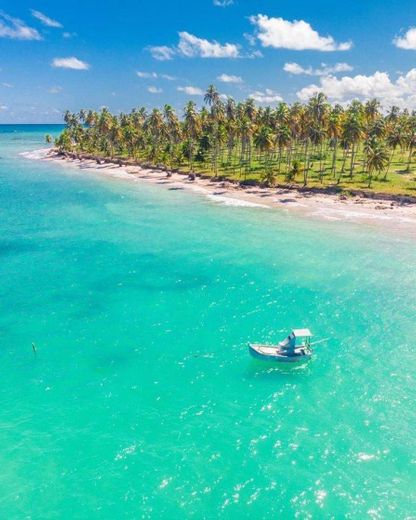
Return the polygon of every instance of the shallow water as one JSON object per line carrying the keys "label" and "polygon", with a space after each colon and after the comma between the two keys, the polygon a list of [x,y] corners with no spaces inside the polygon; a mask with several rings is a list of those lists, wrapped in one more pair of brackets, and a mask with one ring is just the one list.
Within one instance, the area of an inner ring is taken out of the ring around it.
{"label": "shallow water", "polygon": [[[221,205],[198,194],[119,179],[111,179],[58,164],[30,161],[18,153],[41,147],[46,127],[0,127],[0,283],[1,384],[0,518],[368,518],[410,518],[415,510],[415,373],[416,249],[414,239],[392,235],[370,226],[303,219],[286,212]],[[280,340],[292,327],[309,326],[318,339],[329,337],[330,342],[316,347],[316,358],[302,369],[274,368],[249,359],[246,342]]]}

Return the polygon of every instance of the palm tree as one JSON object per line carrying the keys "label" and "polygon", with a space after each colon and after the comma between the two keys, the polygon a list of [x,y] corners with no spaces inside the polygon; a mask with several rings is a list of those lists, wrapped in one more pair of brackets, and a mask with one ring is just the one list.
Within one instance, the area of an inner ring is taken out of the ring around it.
{"label": "palm tree", "polygon": [[380,116],[380,110],[381,106],[380,102],[376,99],[372,99],[368,101],[367,101],[364,107],[364,111],[366,120],[368,125],[370,125],[374,123]]}
{"label": "palm tree", "polygon": [[329,106],[328,107],[327,97],[321,91],[310,98],[308,105],[308,111],[313,122],[322,125],[326,117]]}
{"label": "palm tree", "polygon": [[149,157],[152,161],[157,163],[160,153],[161,142],[163,138],[166,134],[166,129],[161,111],[158,109],[153,109],[149,117],[146,121],[144,127],[145,131],[147,131],[149,135],[150,144]]}
{"label": "palm tree", "polygon": [[164,116],[167,139],[168,139],[167,150],[167,160],[171,165],[173,159],[175,156],[175,148],[179,145],[182,135],[182,131],[179,119],[176,113],[170,105],[166,104],[164,107]]}
{"label": "palm tree", "polygon": [[[270,164],[270,153],[273,148],[273,143],[274,141],[272,132],[269,126],[262,125],[254,135],[254,144],[257,149],[265,155],[263,159],[264,163],[264,168],[265,174],[269,175],[271,171]],[[270,177],[267,178],[270,180]]]}
{"label": "palm tree", "polygon": [[346,120],[344,124],[343,134],[346,141],[350,143],[351,147],[350,177],[352,179],[354,168],[355,156],[357,149],[358,144],[363,134],[362,124],[360,118],[359,113],[356,105],[356,109],[351,108]]}
{"label": "palm tree", "polygon": [[291,143],[291,133],[289,128],[286,124],[282,123],[277,126],[275,137],[275,141],[278,147],[278,173],[280,173],[281,169],[282,157],[283,149],[288,147]]}
{"label": "palm tree", "polygon": [[401,131],[400,127],[396,127],[387,135],[386,142],[387,146],[391,149],[388,165],[385,171],[385,174],[383,180],[386,180],[388,175],[393,158],[395,151],[398,146],[402,146],[403,142],[403,135]]}
{"label": "palm tree", "polygon": [[343,113],[343,109],[340,105],[336,105],[331,111],[328,119],[327,130],[327,135],[330,140],[333,150],[331,172],[334,179],[336,175],[336,166],[338,146],[338,142],[341,136],[342,128],[342,123],[341,118]]}
{"label": "palm tree", "polygon": [[201,128],[200,121],[196,110],[196,106],[193,101],[189,101],[185,107],[184,130],[189,143],[189,168],[192,173],[193,167],[194,145],[199,135]]}
{"label": "palm tree", "polygon": [[240,121],[239,127],[238,129],[241,141],[241,145],[240,166],[245,166],[245,180],[247,175],[247,172],[251,170],[251,143],[254,127],[251,121],[245,116]]}
{"label": "palm tree", "polygon": [[406,136],[406,140],[409,152],[407,166],[405,171],[410,172],[411,162],[413,156],[413,152],[416,145],[416,116],[412,115],[408,121],[408,131]]}
{"label": "palm tree", "polygon": [[311,134],[311,125],[310,114],[309,110],[304,110],[300,111],[299,124],[299,136],[303,142],[304,150],[304,166],[303,170],[304,174],[304,186],[306,186],[308,181],[308,177],[310,165],[310,160],[309,153],[310,155]]}
{"label": "palm tree", "polygon": [[390,109],[390,110],[386,117],[387,122],[395,124],[393,123],[396,123],[398,121],[400,112],[400,108],[396,106],[392,106]]}
{"label": "palm tree", "polygon": [[207,90],[204,99],[206,104],[211,107],[211,125],[210,132],[213,152],[212,155],[212,160],[215,176],[218,176],[218,158],[220,151],[220,125],[224,116],[224,107],[221,102],[219,93],[214,85],[210,85]]}
{"label": "palm tree", "polygon": [[368,188],[371,188],[371,185],[374,171],[380,173],[387,165],[389,160],[389,156],[387,151],[383,144],[376,139],[374,139],[369,147],[367,151],[368,177]]}
{"label": "palm tree", "polygon": [[205,103],[209,105],[210,107],[215,106],[215,104],[219,102],[220,99],[219,94],[215,86],[211,84],[207,89],[206,94],[205,92],[204,99]]}
{"label": "palm tree", "polygon": [[283,102],[280,102],[277,107],[275,111],[275,119],[277,124],[280,125],[287,125],[289,124],[290,116],[290,110],[287,104]]}

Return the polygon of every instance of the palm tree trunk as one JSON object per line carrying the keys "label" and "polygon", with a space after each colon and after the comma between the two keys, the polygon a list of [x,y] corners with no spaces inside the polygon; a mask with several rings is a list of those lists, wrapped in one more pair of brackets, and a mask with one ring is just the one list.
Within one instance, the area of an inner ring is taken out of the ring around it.
{"label": "palm tree trunk", "polygon": [[334,150],[333,154],[332,165],[331,170],[333,178],[335,179],[336,173],[336,169],[337,151],[337,139],[335,139],[334,142]]}
{"label": "palm tree trunk", "polygon": [[342,165],[341,170],[341,174],[345,173],[346,162],[347,158],[347,150],[348,149],[344,148],[343,153]]}
{"label": "palm tree trunk", "polygon": [[356,145],[352,144],[351,158],[350,171],[350,177],[352,180],[353,176],[354,167],[355,155],[355,146]]}
{"label": "palm tree trunk", "polygon": [[290,147],[287,153],[286,173],[287,174],[289,173],[292,161],[292,155],[293,151],[292,144],[290,144]]}
{"label": "palm tree trunk", "polygon": [[304,186],[306,186],[307,185],[309,168],[309,140],[306,141],[305,150],[305,158],[304,177]]}
{"label": "palm tree trunk", "polygon": [[189,144],[189,164],[190,172],[194,171],[193,170],[193,143],[192,139],[190,139]]}
{"label": "palm tree trunk", "polygon": [[411,143],[409,146],[409,152],[407,165],[406,170],[408,172],[410,172],[411,161],[412,159],[413,150],[413,146]]}
{"label": "palm tree trunk", "polygon": [[319,176],[321,184],[323,183],[323,162],[324,164],[323,157],[323,143],[322,141],[320,148],[320,165]]}
{"label": "palm tree trunk", "polygon": [[389,172],[391,165],[393,159],[394,153],[395,150],[393,149],[390,155],[389,161],[384,175],[383,180],[387,180],[387,176]]}

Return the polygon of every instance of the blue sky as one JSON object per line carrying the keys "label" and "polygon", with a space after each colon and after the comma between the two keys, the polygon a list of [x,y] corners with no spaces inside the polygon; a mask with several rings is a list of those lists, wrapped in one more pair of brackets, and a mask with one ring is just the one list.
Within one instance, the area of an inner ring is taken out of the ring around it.
{"label": "blue sky", "polygon": [[318,90],[324,91],[333,102],[345,103],[354,98],[379,97],[386,108],[393,104],[416,109],[416,28],[416,5],[411,0],[317,1],[259,0],[156,0],[152,2],[140,0],[64,2],[33,0],[2,0],[0,16],[0,123],[25,122],[60,122],[62,111],[107,106],[114,111],[127,111],[136,106],[161,106],[168,102],[179,110],[190,97],[198,103],[202,102],[201,92],[211,83],[215,83],[221,92],[238,100],[251,96],[260,104],[275,104],[281,99],[290,102],[305,99]]}

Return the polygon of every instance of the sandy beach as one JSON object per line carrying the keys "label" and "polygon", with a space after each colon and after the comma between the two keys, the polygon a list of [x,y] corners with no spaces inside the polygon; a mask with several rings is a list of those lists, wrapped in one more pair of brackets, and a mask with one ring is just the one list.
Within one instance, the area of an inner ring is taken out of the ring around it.
{"label": "sandy beach", "polygon": [[96,161],[84,159],[73,159],[60,156],[53,150],[46,148],[21,154],[28,159],[48,161],[67,166],[71,165],[79,169],[132,181],[141,181],[163,186],[170,189],[185,189],[199,193],[216,203],[234,206],[256,207],[268,209],[275,208],[286,211],[296,212],[308,217],[336,221],[364,222],[370,224],[387,225],[410,232],[414,232],[416,228],[416,205],[396,202],[358,197],[346,197],[341,195],[323,194],[278,188],[248,187],[243,187],[227,181],[215,181],[197,176],[194,180],[189,180],[187,176],[173,172],[169,178],[165,172],[160,170],[138,166],[121,166],[111,163],[98,165]]}

